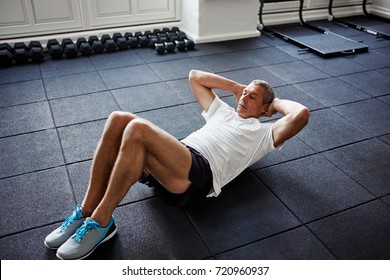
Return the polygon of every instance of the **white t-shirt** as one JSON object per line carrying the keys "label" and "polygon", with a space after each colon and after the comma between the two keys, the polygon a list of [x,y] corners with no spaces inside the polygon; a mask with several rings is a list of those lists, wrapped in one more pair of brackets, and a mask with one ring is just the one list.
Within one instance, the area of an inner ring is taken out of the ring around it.
{"label": "white t-shirt", "polygon": [[210,106],[207,112],[203,111],[202,114],[206,121],[205,125],[182,140],[183,143],[192,147],[201,153],[209,162],[213,177],[213,189],[208,196],[218,196],[224,186],[232,180],[248,167],[270,152],[281,149],[282,145],[277,148],[274,147],[272,133],[272,123],[261,123],[259,119],[255,118],[241,118],[235,110],[217,97],[216,97]]}

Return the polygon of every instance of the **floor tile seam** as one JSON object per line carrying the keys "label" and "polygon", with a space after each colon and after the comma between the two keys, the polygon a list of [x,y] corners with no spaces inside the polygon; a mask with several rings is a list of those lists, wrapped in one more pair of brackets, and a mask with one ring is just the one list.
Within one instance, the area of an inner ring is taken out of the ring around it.
{"label": "floor tile seam", "polygon": [[109,89],[105,89],[103,90],[93,91],[89,92],[73,94],[68,96],[63,96],[51,98],[48,99],[49,102],[54,101],[65,99],[69,99],[75,97],[80,97],[87,96],[93,94],[108,92],[110,91]]}
{"label": "floor tile seam", "polygon": [[82,71],[84,72],[74,73],[62,74],[62,73],[58,75],[52,75],[46,76],[48,75],[42,75],[42,78],[41,78],[43,81],[56,78],[64,78],[70,76],[75,76],[77,75],[90,73],[97,72],[97,70],[93,69],[89,69],[87,70]]}
{"label": "floor tile seam", "polygon": [[271,187],[270,188],[263,179],[255,172],[249,169],[249,173],[250,171],[254,177],[255,176],[272,194],[288,211],[302,226],[304,223],[300,218],[299,216],[295,214],[293,210],[273,191]]}
{"label": "floor tile seam", "polygon": [[255,240],[250,241],[234,247],[228,249],[214,254],[214,257],[217,257],[226,253],[234,251],[241,248],[264,241],[282,234],[287,233],[291,231],[295,230],[304,226],[305,225],[302,224],[295,226],[266,236]]}
{"label": "floor tile seam", "polygon": [[19,173],[3,177],[0,177],[0,181],[10,179],[19,177],[24,176],[30,174],[42,172],[58,168],[65,167],[67,165],[66,163],[64,164],[52,166],[45,168],[38,169],[30,171]]}
{"label": "floor tile seam", "polygon": [[310,148],[315,151],[311,153],[306,155],[300,156],[295,158],[280,162],[271,164],[269,165],[251,169],[251,171],[257,172],[256,171],[265,169],[273,167],[292,162],[317,155],[323,156],[324,153],[346,147],[354,145],[359,143],[376,139],[381,140],[377,138],[387,135],[388,134],[385,134],[381,136],[372,136],[372,137],[359,140],[339,146],[330,148],[322,151],[318,151],[313,147],[312,147],[301,139],[304,143],[310,147]]}
{"label": "floor tile seam", "polygon": [[14,104],[6,106],[0,106],[0,110],[3,109],[12,108],[20,106],[24,106],[32,104],[36,104],[40,103],[49,102],[49,99],[48,101],[45,97],[45,99],[35,101],[27,102],[16,104]]}
{"label": "floor tile seam", "polygon": [[0,88],[1,86],[10,85],[17,84],[25,82],[37,81],[41,80],[39,81],[43,81],[43,78],[41,77],[39,78],[35,78],[23,80],[13,81],[15,82],[11,82],[1,83],[0,81]]}
{"label": "floor tile seam", "polygon": [[13,135],[0,136],[0,140],[8,138],[16,137],[25,135],[38,133],[53,130],[54,130],[57,128],[55,126],[48,128],[40,129],[24,132],[12,134]]}
{"label": "floor tile seam", "polygon": [[[67,177],[68,182],[70,186],[75,206],[77,203],[77,199],[73,184],[67,164],[66,165],[67,162],[64,149],[60,135],[55,119],[53,111],[52,105],[49,101],[49,108],[51,115],[52,120],[55,126],[56,136],[57,134],[57,139],[59,144],[62,157],[63,161],[65,165],[65,169]],[[43,84],[44,89],[47,100],[48,99],[47,90],[45,84]]]}
{"label": "floor tile seam", "polygon": [[199,237],[204,245],[208,251],[210,255],[206,257],[214,257],[214,259],[216,254],[215,254],[208,245],[205,239],[199,230],[194,221],[191,217],[186,208],[184,206],[182,209],[186,216],[189,221],[196,232],[198,237]]}

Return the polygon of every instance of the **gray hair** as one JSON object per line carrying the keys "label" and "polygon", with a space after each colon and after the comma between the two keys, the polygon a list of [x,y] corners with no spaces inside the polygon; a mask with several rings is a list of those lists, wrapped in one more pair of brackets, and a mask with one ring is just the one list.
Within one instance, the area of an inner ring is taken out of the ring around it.
{"label": "gray hair", "polygon": [[263,80],[254,80],[250,83],[252,83],[263,88],[265,94],[264,97],[264,103],[267,104],[271,104],[275,96],[272,86],[267,82]]}

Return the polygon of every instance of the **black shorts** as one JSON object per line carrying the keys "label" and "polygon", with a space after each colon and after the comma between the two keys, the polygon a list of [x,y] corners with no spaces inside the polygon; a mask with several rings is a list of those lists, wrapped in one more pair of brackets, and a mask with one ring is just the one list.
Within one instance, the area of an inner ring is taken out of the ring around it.
{"label": "black shorts", "polygon": [[170,192],[165,188],[151,175],[146,175],[144,172],[139,181],[141,183],[147,185],[150,187],[156,187],[158,190],[161,197],[166,203],[172,206],[180,207],[189,204],[197,203],[203,200],[207,196],[211,189],[213,185],[213,178],[209,163],[207,159],[196,150],[189,146],[185,145],[191,153],[192,162],[189,174],[189,179],[191,182],[191,184],[187,190],[183,193],[179,194],[175,194]]}

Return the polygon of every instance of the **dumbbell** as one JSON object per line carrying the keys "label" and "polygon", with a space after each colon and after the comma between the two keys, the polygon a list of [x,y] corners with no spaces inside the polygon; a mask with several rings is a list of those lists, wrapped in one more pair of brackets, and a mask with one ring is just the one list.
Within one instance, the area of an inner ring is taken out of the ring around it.
{"label": "dumbbell", "polygon": [[0,44],[0,66],[8,66],[12,64],[13,56],[13,48],[7,43],[4,43]]}
{"label": "dumbbell", "polygon": [[114,33],[112,38],[115,42],[117,46],[120,50],[124,50],[128,48],[129,45],[127,39],[124,37],[123,37],[121,33]]}
{"label": "dumbbell", "polygon": [[49,39],[47,43],[47,48],[49,51],[50,56],[54,59],[58,59],[62,58],[63,52],[63,50],[60,44],[59,43],[56,39]]}
{"label": "dumbbell", "polygon": [[157,53],[161,55],[164,54],[165,54],[166,49],[164,43],[156,43],[155,45],[155,49]]}
{"label": "dumbbell", "polygon": [[184,39],[184,42],[186,46],[187,50],[193,50],[195,48],[195,44],[192,40],[188,39]]}
{"label": "dumbbell", "polygon": [[108,34],[104,34],[101,38],[101,41],[107,51],[108,52],[112,52],[116,51],[117,47],[115,42]]}
{"label": "dumbbell", "polygon": [[168,53],[174,53],[175,51],[175,47],[174,43],[170,42],[164,42],[165,49],[166,49]]}
{"label": "dumbbell", "polygon": [[65,55],[69,58],[73,58],[77,57],[78,53],[78,49],[76,44],[69,38],[66,38],[62,40],[61,46]]}
{"label": "dumbbell", "polygon": [[84,56],[88,56],[92,53],[92,49],[90,45],[85,38],[81,37],[82,38],[78,38],[76,44],[80,53]]}
{"label": "dumbbell", "polygon": [[28,52],[28,48],[25,43],[21,42],[14,44],[14,58],[17,64],[24,64],[28,62],[29,57]]}
{"label": "dumbbell", "polygon": [[178,50],[182,52],[185,51],[186,51],[186,45],[184,41],[181,41],[177,40],[176,39],[175,44]]}
{"label": "dumbbell", "polygon": [[32,62],[37,63],[42,62],[44,58],[44,55],[43,48],[40,42],[38,41],[31,41],[28,46],[29,51],[28,52]]}
{"label": "dumbbell", "polygon": [[172,27],[170,31],[170,32],[175,33],[180,32],[180,29],[177,27]]}
{"label": "dumbbell", "polygon": [[94,52],[94,53],[99,54],[103,52],[104,50],[104,46],[100,40],[99,40],[97,36],[90,36],[88,40],[88,42]]}
{"label": "dumbbell", "polygon": [[156,35],[150,35],[149,38],[149,44],[148,46],[152,48],[154,48],[156,43],[158,43],[158,40]]}

